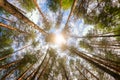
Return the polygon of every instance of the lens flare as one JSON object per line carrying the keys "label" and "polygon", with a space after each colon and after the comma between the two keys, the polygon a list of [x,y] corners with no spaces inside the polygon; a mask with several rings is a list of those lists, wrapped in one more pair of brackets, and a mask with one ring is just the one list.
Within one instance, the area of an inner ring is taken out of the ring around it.
{"label": "lens flare", "polygon": [[66,43],[66,41],[63,35],[61,34],[57,34],[55,35],[55,39],[54,39],[56,44],[61,46],[61,45]]}

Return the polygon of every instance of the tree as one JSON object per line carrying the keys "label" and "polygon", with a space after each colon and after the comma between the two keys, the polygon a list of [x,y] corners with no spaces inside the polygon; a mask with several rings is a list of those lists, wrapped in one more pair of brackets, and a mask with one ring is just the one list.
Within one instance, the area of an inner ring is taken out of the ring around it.
{"label": "tree", "polygon": [[[66,22],[65,26],[63,30],[63,34],[67,35],[66,34],[67,32],[65,31],[69,31],[68,24],[68,23],[73,12],[75,8],[75,6],[77,2],[77,0],[74,0],[72,4],[71,10]],[[63,2],[64,2],[64,1],[63,0]]]}
{"label": "tree", "polygon": [[46,58],[48,53],[46,53],[44,58],[41,63],[35,71],[32,71],[35,73],[33,73],[28,77],[26,78],[28,79],[32,78],[30,79],[36,79],[34,78],[38,77],[39,69],[40,71],[41,67],[43,64]]}
{"label": "tree", "polygon": [[[119,24],[120,18],[119,1],[117,0],[111,1],[113,0],[46,0],[42,1],[34,0],[14,0],[10,1],[6,0],[0,0],[0,58],[0,80],[10,79],[19,80],[23,79],[24,80],[34,80],[38,79],[43,80],[59,80],[57,79],[64,80],[84,79],[86,80],[90,79],[103,80],[103,79],[108,80],[115,80],[113,79],[120,80],[120,58],[119,54],[120,50],[120,43],[119,39],[120,35],[120,26]],[[55,43],[56,35],[58,42],[61,37],[55,34],[60,33],[66,41],[63,45],[60,41],[60,45]],[[35,20],[36,24],[29,19]],[[43,30],[39,25],[43,25]],[[90,30],[87,27],[92,26]],[[40,17],[37,21],[36,17]],[[14,5],[15,3],[19,3],[15,6]]]}
{"label": "tree", "polygon": [[[12,51],[13,54],[18,52],[26,48],[31,46],[36,47],[38,44],[37,40],[36,43],[34,40],[33,43],[29,45],[27,45],[23,47],[22,48],[15,51],[14,52]],[[10,57],[12,54],[10,54],[4,55],[4,51],[3,54],[1,58],[0,57],[0,61],[5,59],[6,58]],[[11,52],[10,50],[9,52]]]}
{"label": "tree", "polygon": [[21,19],[25,22],[29,24],[31,26],[38,30],[39,30],[39,32],[43,33],[44,35],[48,34],[42,29],[38,27],[40,26],[38,26],[34,23],[31,21],[20,12],[18,12],[20,11],[16,9],[16,7],[11,4],[6,0],[1,0],[0,3],[0,7],[1,7],[8,12],[13,15],[20,19]]}
{"label": "tree", "polygon": [[34,8],[35,10],[35,4],[34,6],[33,0],[18,0],[22,7],[28,11],[30,11],[31,12]]}
{"label": "tree", "polygon": [[50,30],[51,24],[50,26],[50,21],[49,23],[46,17],[45,17],[41,10],[40,6],[38,5],[36,0],[33,0],[33,1],[39,12],[43,18],[43,22],[45,26],[45,30]]}
{"label": "tree", "polygon": [[[110,71],[114,69],[113,68],[112,65],[108,65],[102,61],[91,57],[86,55],[86,54],[83,53],[75,49],[68,49],[79,56],[93,64],[102,70],[103,70],[108,73],[116,79],[119,79],[118,75],[119,77],[119,73],[117,68],[114,68],[115,71],[114,72]],[[102,64],[102,65],[101,66],[101,64]],[[109,68],[108,69],[108,67],[109,67]]]}
{"label": "tree", "polygon": [[79,74],[84,76],[85,80],[88,80],[84,74],[77,68],[79,67],[75,67],[79,72]]}
{"label": "tree", "polygon": [[14,28],[8,25],[4,24],[0,22],[0,26],[11,30],[17,31],[21,33],[30,34],[26,32],[18,29],[16,28]]}

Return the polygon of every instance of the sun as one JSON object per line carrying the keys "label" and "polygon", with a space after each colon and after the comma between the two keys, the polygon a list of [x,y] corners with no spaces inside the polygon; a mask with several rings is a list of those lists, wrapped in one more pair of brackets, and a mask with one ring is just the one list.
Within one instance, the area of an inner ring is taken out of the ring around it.
{"label": "sun", "polygon": [[66,41],[63,35],[61,34],[56,34],[54,38],[54,40],[55,44],[60,45],[61,47],[61,45],[66,43]]}

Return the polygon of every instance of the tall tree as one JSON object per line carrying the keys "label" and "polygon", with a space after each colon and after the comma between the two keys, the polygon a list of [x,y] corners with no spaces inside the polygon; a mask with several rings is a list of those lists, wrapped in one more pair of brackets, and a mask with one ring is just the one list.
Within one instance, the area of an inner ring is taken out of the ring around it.
{"label": "tall tree", "polygon": [[28,24],[38,30],[40,31],[38,32],[44,33],[42,34],[47,35],[47,33],[42,29],[30,20],[26,17],[18,10],[17,11],[16,7],[11,4],[6,0],[1,0],[0,3],[0,7],[1,7],[8,12],[13,15],[20,19],[21,19]]}
{"label": "tall tree", "polygon": [[87,54],[85,54],[81,52],[76,49],[71,49],[73,48],[69,49],[71,51],[79,56],[93,64],[102,70],[103,70],[108,73],[112,76],[117,80],[120,79],[119,77],[118,77],[120,72],[119,71],[117,68],[113,68],[111,64],[111,66],[109,65],[108,65],[102,61],[91,57],[86,55]]}

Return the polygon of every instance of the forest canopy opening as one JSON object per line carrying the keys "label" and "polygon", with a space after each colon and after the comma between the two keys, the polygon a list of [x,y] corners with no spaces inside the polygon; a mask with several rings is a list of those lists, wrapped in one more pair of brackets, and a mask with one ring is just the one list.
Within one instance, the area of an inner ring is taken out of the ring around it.
{"label": "forest canopy opening", "polygon": [[62,46],[61,45],[66,43],[66,41],[64,37],[64,35],[59,33],[60,34],[57,34],[55,35],[54,40],[55,44],[57,44],[58,46]]}

